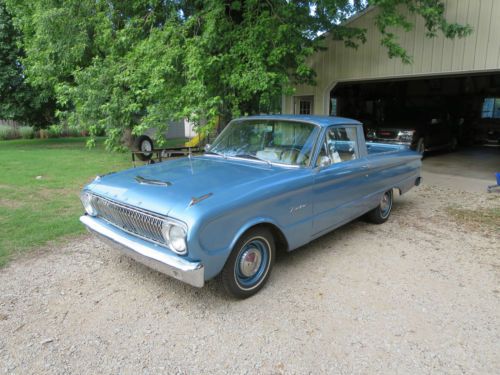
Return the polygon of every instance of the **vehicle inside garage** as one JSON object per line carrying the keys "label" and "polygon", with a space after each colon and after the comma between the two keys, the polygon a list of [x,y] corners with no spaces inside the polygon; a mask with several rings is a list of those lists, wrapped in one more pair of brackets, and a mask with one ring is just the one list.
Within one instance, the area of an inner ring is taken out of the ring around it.
{"label": "vehicle inside garage", "polygon": [[405,144],[432,157],[426,158],[424,164],[424,179],[431,180],[440,185],[460,186],[465,190],[484,191],[487,185],[486,180],[492,181],[496,172],[500,172],[500,73],[488,74],[433,76],[415,78],[374,80],[359,82],[339,82],[330,92],[330,114],[358,119],[363,122],[367,139],[377,142]]}
{"label": "vehicle inside garage", "polygon": [[423,142],[426,151],[448,148],[453,150],[457,145],[486,144],[498,144],[500,140],[500,73],[488,74],[432,76],[415,78],[375,80],[356,82],[342,82],[337,84],[330,93],[330,114],[360,119],[365,125],[365,130],[369,138],[400,143],[407,143],[412,130],[417,134],[412,141],[412,147],[417,148],[419,140]]}

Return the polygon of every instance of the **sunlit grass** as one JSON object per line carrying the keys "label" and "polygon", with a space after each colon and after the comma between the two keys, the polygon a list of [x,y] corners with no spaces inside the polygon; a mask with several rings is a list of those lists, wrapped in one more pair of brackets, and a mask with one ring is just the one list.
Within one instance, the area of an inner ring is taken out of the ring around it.
{"label": "sunlit grass", "polygon": [[115,153],[105,151],[101,139],[94,149],[86,149],[85,138],[60,138],[60,139],[0,141],[0,265],[4,265],[13,254],[41,246],[50,241],[55,241],[85,232],[78,219],[83,210],[78,196],[82,187],[97,175],[132,167],[130,153]]}

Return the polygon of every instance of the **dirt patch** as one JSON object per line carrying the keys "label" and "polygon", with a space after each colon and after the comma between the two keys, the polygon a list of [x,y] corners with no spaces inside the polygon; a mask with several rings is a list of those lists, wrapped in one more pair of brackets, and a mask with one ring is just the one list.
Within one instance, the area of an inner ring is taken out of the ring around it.
{"label": "dirt patch", "polygon": [[33,192],[32,196],[41,197],[39,198],[45,199],[52,198],[55,196],[65,196],[72,195],[76,197],[77,197],[79,193],[74,191],[76,190],[75,189],[65,188],[40,188]]}
{"label": "dirt patch", "polygon": [[21,207],[22,207],[23,204],[21,202],[13,200],[6,199],[4,198],[0,198],[0,207],[2,207],[12,209],[17,209]]}
{"label": "dirt patch", "polygon": [[453,219],[470,229],[485,232],[493,231],[500,232],[500,208],[479,208],[474,210],[470,209],[462,209],[454,207],[448,207],[447,211]]}
{"label": "dirt patch", "polygon": [[187,373],[262,373],[266,374],[397,373],[500,373],[498,338],[500,334],[499,234],[466,229],[463,222],[451,220],[447,207],[463,201],[462,209],[486,208],[492,202],[487,194],[471,194],[424,185],[397,199],[390,221],[378,226],[358,220],[291,253],[279,257],[268,284],[258,295],[244,301],[233,301],[226,296],[216,282],[211,282],[203,289],[192,288],[149,269],[115,252],[90,237],[82,237],[34,256],[21,257],[0,270],[0,371],[23,374],[38,373]]}

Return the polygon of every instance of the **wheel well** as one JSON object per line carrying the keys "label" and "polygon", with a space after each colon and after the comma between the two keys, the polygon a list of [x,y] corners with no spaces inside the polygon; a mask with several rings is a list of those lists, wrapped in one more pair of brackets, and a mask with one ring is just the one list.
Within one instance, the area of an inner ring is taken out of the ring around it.
{"label": "wheel well", "polygon": [[281,230],[275,225],[270,223],[260,223],[248,228],[245,232],[245,233],[256,228],[266,228],[270,230],[273,237],[275,241],[276,249],[278,251],[288,251],[288,243],[285,236]]}

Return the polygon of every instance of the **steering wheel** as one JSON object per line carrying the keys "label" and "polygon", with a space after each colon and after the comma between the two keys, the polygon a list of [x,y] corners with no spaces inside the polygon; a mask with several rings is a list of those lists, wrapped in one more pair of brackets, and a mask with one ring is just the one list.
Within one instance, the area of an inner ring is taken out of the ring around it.
{"label": "steering wheel", "polygon": [[302,151],[303,150],[296,147],[292,146],[291,147],[287,147],[285,151],[296,151],[300,154]]}

